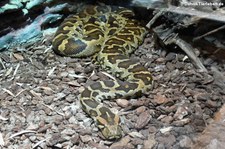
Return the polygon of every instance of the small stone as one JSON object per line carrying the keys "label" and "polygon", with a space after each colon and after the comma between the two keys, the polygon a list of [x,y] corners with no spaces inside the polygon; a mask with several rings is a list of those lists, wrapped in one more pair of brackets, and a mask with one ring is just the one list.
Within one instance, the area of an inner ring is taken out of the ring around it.
{"label": "small stone", "polygon": [[129,105],[129,101],[125,99],[117,99],[116,102],[119,106],[124,108],[128,106]]}
{"label": "small stone", "polygon": [[77,80],[74,80],[67,83],[72,86],[79,87],[81,86],[80,83],[77,82]]}
{"label": "small stone", "polygon": [[31,136],[29,137],[30,141],[35,142],[35,140],[38,138],[35,136]]}
{"label": "small stone", "polygon": [[185,107],[182,106],[178,107],[176,112],[174,116],[174,119],[179,120],[183,119],[184,116],[188,115],[188,110],[187,112],[188,108],[189,107]]}
{"label": "small stone", "polygon": [[92,140],[91,136],[87,135],[82,136],[81,134],[80,137],[80,138],[82,142],[86,143]]}
{"label": "small stone", "polygon": [[55,95],[56,97],[54,100],[54,101],[64,98],[66,95],[63,93],[58,93]]}
{"label": "small stone", "polygon": [[71,128],[67,128],[65,129],[60,133],[63,134],[71,136],[74,134],[75,134],[75,130],[72,130]]}
{"label": "small stone", "polygon": [[165,61],[165,58],[159,57],[161,58],[157,58],[156,61],[156,62],[161,63]]}
{"label": "small stone", "polygon": [[81,73],[83,71],[87,74],[92,73],[92,72],[94,69],[95,68],[91,66],[87,66],[84,70],[80,70]]}
{"label": "small stone", "polygon": [[185,148],[191,148],[193,144],[192,140],[187,136],[183,136],[183,139],[179,141],[180,147]]}
{"label": "small stone", "polygon": [[199,93],[195,95],[194,94],[194,98],[201,101],[205,101],[210,100],[210,94],[208,93]]}
{"label": "small stone", "polygon": [[189,118],[185,118],[181,120],[173,121],[173,124],[177,126],[183,126],[189,123],[190,123],[191,119]]}
{"label": "small stone", "polygon": [[113,143],[110,147],[110,149],[121,149],[126,148],[126,147],[130,141],[130,137],[128,136],[126,136],[123,138],[118,142]]}
{"label": "small stone", "polygon": [[76,124],[77,122],[77,118],[76,120],[75,116],[71,116],[73,117],[70,117],[68,121],[69,121],[70,124]]}
{"label": "small stone", "polygon": [[129,135],[134,138],[138,137],[139,138],[144,138],[144,137],[141,133],[137,132],[130,132]]}
{"label": "small stone", "polygon": [[157,132],[157,128],[153,126],[151,126],[148,128],[149,132],[150,133],[156,133]]}
{"label": "small stone", "polygon": [[162,95],[156,95],[155,97],[154,95],[154,100],[153,101],[158,104],[163,104],[168,102],[169,100],[169,99]]}
{"label": "small stone", "polygon": [[206,102],[206,106],[208,106],[210,108],[214,108],[219,107],[218,102],[210,100],[207,100]]}
{"label": "small stone", "polygon": [[133,138],[132,140],[132,144],[136,146],[136,145],[143,144],[143,139],[139,138]]}
{"label": "small stone", "polygon": [[175,69],[175,65],[173,63],[169,62],[167,63],[166,64],[167,69],[171,71]]}
{"label": "small stone", "polygon": [[62,138],[60,133],[54,133],[54,135],[53,133],[51,137],[47,142],[47,143],[49,146],[53,146],[59,143],[66,141],[64,138]]}
{"label": "small stone", "polygon": [[16,59],[20,61],[24,60],[24,57],[22,55],[18,53],[14,53],[13,55]]}
{"label": "small stone", "polygon": [[163,122],[169,124],[173,121],[173,117],[171,116],[166,116],[160,120],[162,121],[160,122]]}
{"label": "small stone", "polygon": [[150,121],[151,117],[151,116],[148,111],[144,111],[146,112],[141,113],[139,116],[135,125],[135,128],[140,129],[144,128],[148,123]]}
{"label": "small stone", "polygon": [[60,75],[60,77],[67,77],[68,76],[68,72],[61,72]]}
{"label": "small stone", "polygon": [[167,135],[161,136],[157,138],[158,142],[158,143],[162,143],[162,144],[166,145],[166,148],[171,148],[171,145],[175,143],[176,141],[176,139],[174,135],[168,134]]}
{"label": "small stone", "polygon": [[160,131],[162,133],[166,133],[172,130],[173,127],[171,126],[169,127],[161,128]]}
{"label": "small stone", "polygon": [[177,54],[178,53],[170,52],[166,55],[165,61],[166,60],[167,61],[171,61],[175,59]]}
{"label": "small stone", "polygon": [[148,138],[148,140],[145,140],[144,143],[144,147],[142,148],[147,149],[152,149],[155,145],[157,143],[155,139],[154,135],[150,135]]}
{"label": "small stone", "polygon": [[142,107],[138,107],[136,110],[136,112],[138,115],[142,113],[146,110],[146,107],[144,106],[140,106]]}

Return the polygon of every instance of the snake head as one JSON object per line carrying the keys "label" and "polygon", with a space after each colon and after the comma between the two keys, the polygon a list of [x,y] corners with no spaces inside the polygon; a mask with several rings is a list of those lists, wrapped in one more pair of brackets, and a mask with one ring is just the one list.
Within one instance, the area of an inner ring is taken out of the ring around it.
{"label": "snake head", "polygon": [[122,137],[122,130],[119,124],[119,116],[117,115],[113,115],[113,120],[112,117],[109,117],[109,114],[107,118],[105,117],[106,118],[101,117],[97,117],[97,125],[101,131],[103,135],[106,139],[111,140],[118,139]]}
{"label": "snake head", "polygon": [[107,139],[109,140],[118,139],[122,137],[122,130],[120,126],[118,125],[106,125],[108,126],[104,126],[104,127],[101,132],[102,132],[103,136]]}

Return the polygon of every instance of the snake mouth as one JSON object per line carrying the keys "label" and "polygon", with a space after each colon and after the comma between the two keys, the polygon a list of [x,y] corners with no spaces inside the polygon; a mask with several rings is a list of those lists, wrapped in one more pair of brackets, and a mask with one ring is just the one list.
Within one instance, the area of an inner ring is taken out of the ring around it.
{"label": "snake mouth", "polygon": [[117,140],[121,138],[122,136],[122,130],[120,126],[118,125],[109,125],[105,126],[102,130],[102,133],[104,137],[108,140]]}

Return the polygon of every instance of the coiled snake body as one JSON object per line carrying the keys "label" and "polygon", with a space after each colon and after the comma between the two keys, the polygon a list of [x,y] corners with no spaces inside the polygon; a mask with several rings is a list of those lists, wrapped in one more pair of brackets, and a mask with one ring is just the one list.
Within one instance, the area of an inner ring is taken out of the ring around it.
{"label": "coiled snake body", "polygon": [[136,21],[129,18],[134,15],[132,11],[125,8],[113,6],[88,6],[87,8],[75,15],[68,17],[59,27],[53,40],[53,47],[55,52],[65,56],[78,57],[86,57],[97,53],[96,58],[102,68],[119,78],[116,80],[111,80],[99,81],[92,84],[84,89],[80,96],[80,100],[83,110],[95,120],[96,124],[104,136],[108,139],[116,139],[122,137],[122,131],[119,122],[119,118],[118,114],[113,113],[110,109],[102,105],[100,101],[105,99],[126,98],[144,93],[151,88],[152,81],[152,77],[149,71],[135,60],[129,58],[129,54],[133,52],[143,40],[143,39],[147,32],[145,28],[140,26]]}

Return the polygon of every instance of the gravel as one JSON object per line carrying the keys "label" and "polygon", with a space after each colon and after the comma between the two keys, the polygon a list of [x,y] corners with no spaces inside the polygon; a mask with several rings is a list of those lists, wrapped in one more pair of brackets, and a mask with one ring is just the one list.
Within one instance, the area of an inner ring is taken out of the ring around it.
{"label": "gravel", "polygon": [[[115,101],[105,101],[104,103],[111,106],[121,114],[121,125],[123,129],[124,135],[122,139],[117,141],[109,141],[105,140],[94,124],[92,119],[85,114],[81,108],[79,102],[78,97],[84,86],[98,80],[102,80],[109,79],[98,66],[92,63],[90,58],[82,59],[75,59],[67,57],[61,57],[57,55],[51,50],[43,52],[51,46],[44,43],[38,43],[28,48],[24,52],[6,51],[1,53],[0,58],[1,62],[0,73],[0,127],[0,147],[5,148],[58,148],[89,149],[94,148],[103,149],[107,148],[116,149],[123,148],[130,149],[135,148],[140,149],[191,148],[198,137],[209,123],[213,122],[213,115],[224,103],[225,96],[224,87],[224,83],[219,80],[225,72],[225,66],[222,62],[213,63],[210,58],[210,65],[207,65],[208,72],[201,72],[195,68],[183,52],[176,53],[160,49],[153,49],[152,37],[147,37],[143,44],[131,57],[139,59],[141,63],[151,71],[154,79],[153,89],[147,94],[135,99],[118,99]],[[209,63],[207,58],[205,62]]]}

